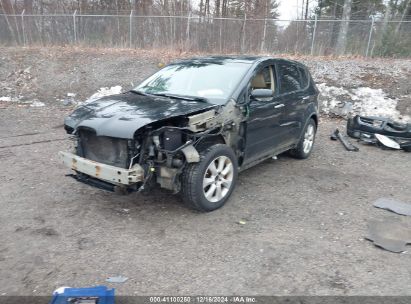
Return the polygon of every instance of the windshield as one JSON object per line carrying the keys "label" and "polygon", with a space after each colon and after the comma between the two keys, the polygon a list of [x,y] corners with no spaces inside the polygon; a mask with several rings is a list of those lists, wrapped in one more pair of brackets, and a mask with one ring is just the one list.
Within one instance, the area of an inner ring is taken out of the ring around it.
{"label": "windshield", "polygon": [[156,73],[144,81],[138,86],[134,90],[149,94],[172,94],[178,96],[186,96],[203,98],[212,103],[217,104],[224,104],[233,92],[249,68],[252,63],[244,62],[223,61],[208,62],[194,61],[169,65]]}

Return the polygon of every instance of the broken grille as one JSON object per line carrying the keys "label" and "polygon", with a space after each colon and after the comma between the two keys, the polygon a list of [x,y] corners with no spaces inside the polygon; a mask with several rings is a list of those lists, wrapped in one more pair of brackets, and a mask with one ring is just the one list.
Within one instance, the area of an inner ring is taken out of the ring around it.
{"label": "broken grille", "polygon": [[83,157],[94,161],[109,165],[123,168],[127,168],[128,156],[128,149],[127,140],[123,139],[116,138],[103,136],[97,136],[93,131],[85,130],[81,130],[79,134],[79,149],[78,154]]}

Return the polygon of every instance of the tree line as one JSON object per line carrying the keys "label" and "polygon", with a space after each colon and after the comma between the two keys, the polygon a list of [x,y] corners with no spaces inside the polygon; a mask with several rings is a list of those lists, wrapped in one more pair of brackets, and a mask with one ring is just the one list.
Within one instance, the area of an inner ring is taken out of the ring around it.
{"label": "tree line", "polygon": [[[168,41],[178,41],[179,45],[186,44],[197,37],[196,48],[204,47],[208,50],[271,51],[294,53],[308,53],[316,31],[316,54],[336,54],[365,53],[366,42],[372,33],[372,54],[383,56],[409,55],[411,43],[410,24],[392,21],[411,21],[411,0],[298,0],[299,6],[295,8],[297,18],[308,22],[275,22],[279,17],[279,4],[287,5],[288,0],[0,0],[0,10],[6,15],[19,15],[24,11],[26,15],[71,14],[76,11],[78,15],[104,14],[126,16],[132,11],[134,16],[182,16],[195,18],[198,22],[187,22],[183,20],[136,20],[134,25],[140,29],[135,37],[125,37],[129,26],[126,19],[78,19],[77,30],[66,19],[64,25],[59,24],[57,20],[26,18],[24,23],[17,17],[0,17],[0,27],[7,29],[7,33],[0,33],[8,39],[20,42],[25,38],[42,42],[59,38],[63,42],[69,42],[68,38],[73,31],[81,37],[97,41],[111,38],[111,44],[121,46],[131,39],[138,41],[137,47],[164,45],[172,46]],[[21,31],[24,24],[29,31],[27,37],[22,37]],[[342,22],[325,22],[324,19],[338,19]],[[223,21],[224,18],[234,18],[241,21]],[[370,28],[371,18],[375,21],[374,28]],[[324,21],[315,24],[315,19]],[[358,20],[370,20],[365,23]]]}

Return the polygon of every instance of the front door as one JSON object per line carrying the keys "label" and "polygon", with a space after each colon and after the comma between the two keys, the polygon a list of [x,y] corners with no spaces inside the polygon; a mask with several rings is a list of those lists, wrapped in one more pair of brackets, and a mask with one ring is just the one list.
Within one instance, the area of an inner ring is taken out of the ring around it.
{"label": "front door", "polygon": [[255,75],[250,82],[250,92],[255,89],[270,89],[273,93],[273,97],[255,100],[250,100],[248,107],[248,118],[246,124],[246,142],[245,157],[247,162],[252,161],[268,154],[280,148],[284,145],[284,135],[280,126],[282,117],[284,114],[285,106],[278,94],[274,66],[268,65],[256,71]]}

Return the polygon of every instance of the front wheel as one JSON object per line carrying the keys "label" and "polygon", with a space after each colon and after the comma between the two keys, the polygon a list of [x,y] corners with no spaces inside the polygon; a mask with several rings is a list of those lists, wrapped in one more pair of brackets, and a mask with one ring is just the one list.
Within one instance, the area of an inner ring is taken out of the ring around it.
{"label": "front wheel", "polygon": [[300,159],[305,159],[309,157],[312,151],[315,139],[317,128],[315,121],[311,118],[306,125],[304,129],[303,134],[300,140],[295,149],[290,150],[290,154],[294,157]]}
{"label": "front wheel", "polygon": [[205,150],[200,152],[200,162],[189,164],[182,174],[182,195],[183,199],[190,207],[199,211],[206,212],[215,210],[223,206],[230,196],[236,184],[238,171],[236,157],[232,149],[225,145],[221,144],[217,144],[210,147]]}

